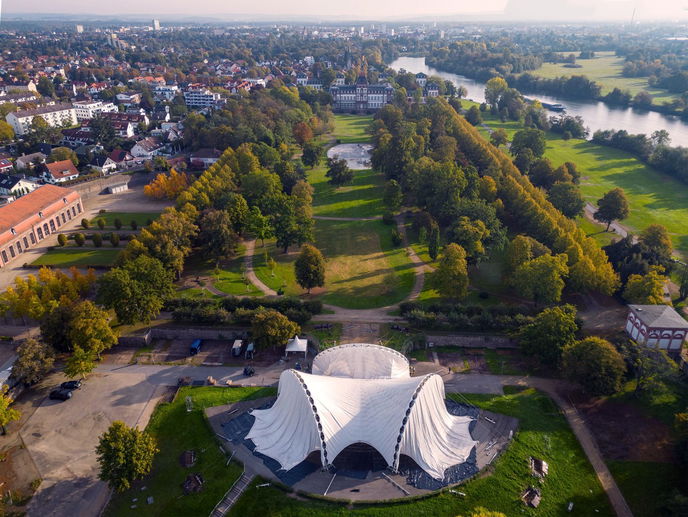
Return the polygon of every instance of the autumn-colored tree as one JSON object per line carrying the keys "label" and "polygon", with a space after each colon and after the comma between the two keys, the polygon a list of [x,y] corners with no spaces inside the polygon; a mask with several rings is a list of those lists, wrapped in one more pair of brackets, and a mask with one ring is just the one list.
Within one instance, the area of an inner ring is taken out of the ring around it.
{"label": "autumn-colored tree", "polygon": [[567,257],[564,253],[559,255],[543,255],[523,263],[516,270],[512,278],[512,284],[520,295],[532,300],[538,304],[543,303],[547,304],[559,302],[565,284],[564,279],[568,274]]}
{"label": "autumn-colored tree", "polygon": [[13,399],[8,393],[9,389],[5,383],[0,386],[0,429],[3,435],[6,434],[6,425],[15,420],[19,420],[21,413],[16,409],[12,407]]}
{"label": "autumn-colored tree", "polygon": [[188,176],[182,172],[177,172],[174,168],[167,172],[159,173],[152,182],[144,187],[144,194],[155,199],[175,199],[188,187],[189,183]]}
{"label": "autumn-colored tree", "polygon": [[665,299],[664,294],[665,286],[668,280],[664,274],[664,268],[660,266],[652,266],[647,274],[643,275],[635,274],[629,276],[623,294],[624,299],[629,303],[654,305],[661,304],[671,304],[671,302]]}
{"label": "autumn-colored tree", "polygon": [[287,340],[297,335],[300,331],[300,326],[290,320],[278,311],[271,309],[259,309],[254,316],[252,322],[252,335],[257,346],[264,348],[272,348],[286,344]]}
{"label": "autumn-colored tree", "polygon": [[297,122],[293,127],[292,131],[294,138],[298,144],[302,147],[308,142],[313,139],[313,134],[312,130],[309,125],[305,122]]}

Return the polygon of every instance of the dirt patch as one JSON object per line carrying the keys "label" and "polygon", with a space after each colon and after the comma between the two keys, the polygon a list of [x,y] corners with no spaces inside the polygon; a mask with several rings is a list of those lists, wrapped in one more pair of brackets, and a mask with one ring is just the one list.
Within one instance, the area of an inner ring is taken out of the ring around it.
{"label": "dirt patch", "polygon": [[450,352],[438,351],[437,354],[440,365],[451,369],[454,373],[466,373],[470,372],[477,373],[490,373],[482,351],[478,350],[459,350],[455,352]]}
{"label": "dirt patch", "polygon": [[576,403],[576,407],[580,410],[594,435],[605,459],[647,462],[673,462],[674,444],[669,426],[659,420],[646,416],[637,408],[629,404],[615,401],[601,400],[589,400]]}

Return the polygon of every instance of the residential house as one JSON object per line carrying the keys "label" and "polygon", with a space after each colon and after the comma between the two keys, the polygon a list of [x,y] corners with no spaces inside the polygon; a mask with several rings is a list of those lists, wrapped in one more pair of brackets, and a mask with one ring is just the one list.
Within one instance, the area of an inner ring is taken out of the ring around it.
{"label": "residential house", "polygon": [[43,185],[26,195],[7,205],[0,207],[0,267],[4,267],[13,260],[19,257],[25,252],[56,231],[70,220],[79,217],[83,210],[81,198],[76,191],[52,185]]}
{"label": "residential house", "polygon": [[43,164],[41,167],[41,175],[45,182],[54,184],[72,180],[78,178],[79,172],[76,168],[71,160],[62,160],[56,162]]}
{"label": "residential house", "polygon": [[120,149],[114,149],[107,157],[119,167],[125,167],[134,161],[134,157],[128,152],[124,150]]}
{"label": "residential house", "polygon": [[37,108],[8,113],[5,120],[13,127],[15,134],[22,136],[28,132],[35,117],[39,116],[45,120],[50,127],[58,127],[65,124],[72,125],[77,125],[76,111],[71,104],[62,103],[49,106],[42,106]]}
{"label": "residential house", "polygon": [[117,112],[118,108],[111,102],[94,101],[95,100],[88,101],[79,101],[72,103],[75,109],[77,120],[80,121],[93,118],[100,113],[109,112]]}
{"label": "residential house", "polygon": [[89,163],[90,168],[98,171],[103,174],[111,174],[117,171],[117,163],[105,155],[95,155]]}
{"label": "residential house", "polygon": [[151,158],[162,153],[163,152],[164,146],[158,138],[154,137],[148,137],[141,140],[134,145],[130,151],[133,156],[139,158]]}
{"label": "residential house", "polygon": [[43,164],[47,158],[46,154],[38,152],[26,155],[23,155],[17,158],[15,162],[16,167],[18,170],[31,169],[37,164]]}
{"label": "residential house", "polygon": [[29,80],[28,82],[20,82],[6,83],[3,90],[9,93],[20,92],[37,92],[37,87],[33,80]]}
{"label": "residential house", "polygon": [[3,92],[0,95],[0,104],[4,104],[9,103],[17,104],[31,102],[36,102],[37,98],[35,94],[31,92],[14,93],[8,94]]}
{"label": "residential house", "polygon": [[139,105],[141,101],[141,94],[136,92],[127,92],[123,93],[116,94],[116,99],[119,104],[123,104],[124,106],[135,105]]}
{"label": "residential house", "polygon": [[204,148],[191,153],[190,158],[190,163],[192,167],[199,168],[206,168],[218,161],[222,153],[218,149]]}
{"label": "residential house", "polygon": [[12,176],[5,176],[0,179],[0,194],[7,196],[13,196],[17,198],[29,193],[40,186],[35,182],[27,179],[23,176],[17,175]]}
{"label": "residential house", "polygon": [[0,161],[0,174],[10,174],[14,171],[14,167],[12,163],[9,159],[5,158],[1,158]]}
{"label": "residential house", "polygon": [[89,129],[83,128],[72,128],[63,130],[62,133],[61,145],[69,147],[73,149],[83,145],[90,145],[95,143],[95,139],[93,134]]}

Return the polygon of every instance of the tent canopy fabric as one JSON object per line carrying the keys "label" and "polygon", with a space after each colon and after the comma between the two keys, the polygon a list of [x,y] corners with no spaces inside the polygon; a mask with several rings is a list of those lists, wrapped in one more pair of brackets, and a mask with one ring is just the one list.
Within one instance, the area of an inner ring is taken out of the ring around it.
{"label": "tent canopy fabric", "polygon": [[312,366],[312,374],[364,379],[393,378],[406,378],[410,376],[408,359],[402,354],[388,347],[372,344],[353,343],[332,347],[321,352],[314,358]]}
{"label": "tent canopy fabric", "polygon": [[296,336],[287,342],[285,353],[294,352],[307,352],[307,339],[303,339]]}
{"label": "tent canopy fabric", "polygon": [[[278,461],[284,470],[288,470],[299,464],[313,451],[320,451],[322,466],[330,465],[339,453],[351,444],[364,443],[376,448],[391,468],[398,469],[400,454],[408,455],[433,478],[442,479],[447,468],[464,462],[476,443],[471,437],[469,429],[471,418],[449,415],[444,402],[445,395],[443,380],[436,374],[410,378],[406,369],[406,376],[365,378],[309,374],[290,370],[284,371],[280,377],[277,400],[270,409],[252,411],[255,421],[247,437],[255,443],[257,451]],[[357,347],[358,352],[372,362],[381,356],[376,349]]]}

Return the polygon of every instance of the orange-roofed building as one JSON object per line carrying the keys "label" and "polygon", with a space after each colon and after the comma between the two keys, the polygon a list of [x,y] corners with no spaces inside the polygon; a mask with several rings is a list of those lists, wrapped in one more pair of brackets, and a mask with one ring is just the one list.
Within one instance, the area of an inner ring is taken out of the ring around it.
{"label": "orange-roofed building", "polygon": [[42,173],[42,177],[46,182],[53,183],[60,183],[78,178],[79,172],[76,168],[71,160],[63,160],[41,165]]}
{"label": "orange-roofed building", "polygon": [[80,195],[74,190],[53,185],[44,185],[13,202],[0,208],[0,268],[14,260],[33,247],[71,220],[79,216],[84,211]]}

